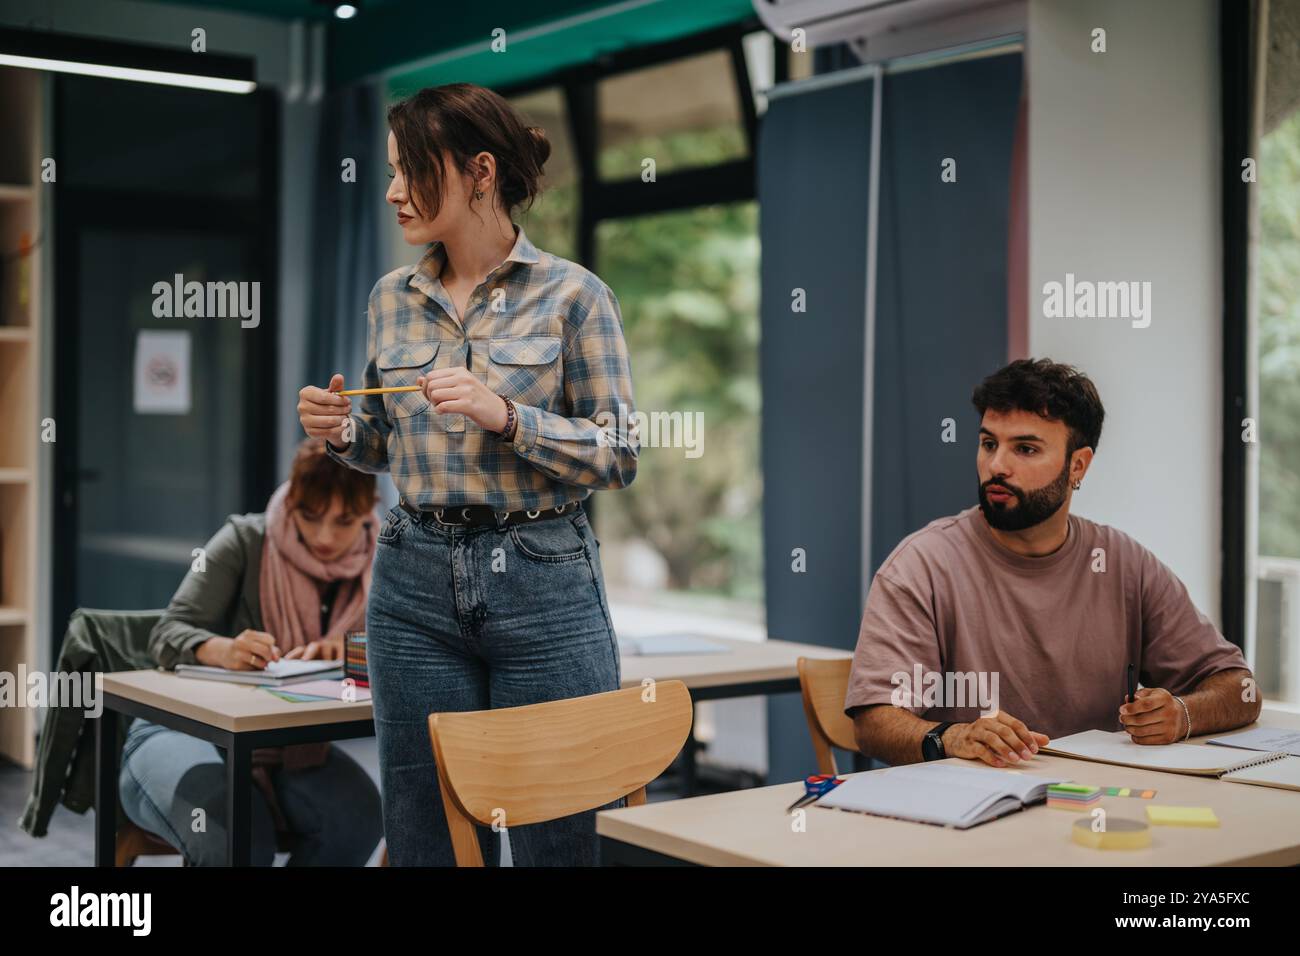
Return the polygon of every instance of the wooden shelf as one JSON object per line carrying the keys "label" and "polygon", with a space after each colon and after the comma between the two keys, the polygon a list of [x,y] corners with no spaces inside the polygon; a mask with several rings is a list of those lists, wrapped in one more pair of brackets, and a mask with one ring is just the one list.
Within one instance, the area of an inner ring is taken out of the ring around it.
{"label": "wooden shelf", "polygon": [[[38,631],[45,620],[37,604],[39,504],[42,462],[38,426],[40,337],[48,319],[41,298],[41,276],[46,251],[40,237],[43,208],[51,192],[40,187],[41,149],[45,140],[43,99],[49,83],[37,71],[0,67],[0,251],[6,258],[0,289],[0,402],[8,421],[28,424],[0,429],[0,671],[14,672],[20,665],[32,669],[42,665],[37,650]],[[0,756],[30,769],[35,763],[35,716],[31,708],[0,708]],[[26,242],[33,244],[27,255],[14,258]]]}

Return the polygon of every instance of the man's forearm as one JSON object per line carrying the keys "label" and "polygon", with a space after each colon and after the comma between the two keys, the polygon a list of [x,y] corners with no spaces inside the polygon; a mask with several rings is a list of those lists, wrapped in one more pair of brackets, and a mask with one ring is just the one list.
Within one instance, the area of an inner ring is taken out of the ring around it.
{"label": "man's forearm", "polygon": [[1239,668],[1214,674],[1202,681],[1193,692],[1183,697],[1191,722],[1191,734],[1195,736],[1238,728],[1257,719],[1261,709],[1258,692],[1247,694],[1247,681],[1253,678],[1250,670]]}
{"label": "man's forearm", "polygon": [[939,723],[918,717],[906,709],[888,704],[867,706],[856,712],[854,717],[855,737],[860,751],[893,765],[898,765],[919,762],[924,759],[921,746],[925,734]]}

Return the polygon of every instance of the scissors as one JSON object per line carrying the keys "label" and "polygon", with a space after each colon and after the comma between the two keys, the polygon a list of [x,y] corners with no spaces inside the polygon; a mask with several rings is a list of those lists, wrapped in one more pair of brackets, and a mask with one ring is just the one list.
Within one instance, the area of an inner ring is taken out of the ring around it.
{"label": "scissors", "polygon": [[804,782],[805,790],[805,795],[793,802],[787,809],[787,814],[814,802],[843,782],[843,778],[827,774],[817,774],[806,777]]}

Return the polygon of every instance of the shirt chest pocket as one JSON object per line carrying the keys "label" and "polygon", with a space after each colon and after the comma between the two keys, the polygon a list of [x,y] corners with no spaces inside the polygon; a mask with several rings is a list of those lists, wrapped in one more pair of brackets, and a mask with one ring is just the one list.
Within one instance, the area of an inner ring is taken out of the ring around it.
{"label": "shirt chest pocket", "polygon": [[556,410],[561,390],[561,340],[559,336],[528,336],[509,338],[494,338],[489,341],[488,354],[487,385],[492,392],[503,395],[520,404],[535,406],[549,410]]}
{"label": "shirt chest pocket", "polygon": [[[415,386],[417,377],[430,373],[440,344],[436,341],[423,342],[402,342],[384,348],[379,353],[377,363],[383,387],[404,387]],[[430,403],[422,391],[385,393],[384,398],[386,410],[391,420],[406,418],[425,412],[430,408]]]}

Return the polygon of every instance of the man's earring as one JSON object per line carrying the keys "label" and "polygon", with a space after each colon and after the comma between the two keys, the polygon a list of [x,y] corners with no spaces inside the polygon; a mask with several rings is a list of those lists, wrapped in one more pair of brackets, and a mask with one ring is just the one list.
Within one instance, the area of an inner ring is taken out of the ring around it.
{"label": "man's earring", "polygon": [[1077,479],[1071,483],[1072,490],[1079,490],[1081,486],[1081,479]]}

